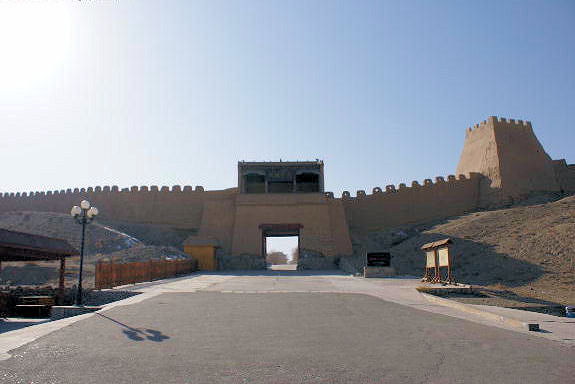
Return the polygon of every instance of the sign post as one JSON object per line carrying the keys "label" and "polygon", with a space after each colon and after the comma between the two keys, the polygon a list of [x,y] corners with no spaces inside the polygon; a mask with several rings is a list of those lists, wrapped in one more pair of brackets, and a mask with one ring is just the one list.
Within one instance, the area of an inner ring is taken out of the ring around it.
{"label": "sign post", "polygon": [[[455,280],[453,276],[451,267],[452,259],[450,252],[450,246],[453,242],[449,239],[446,239],[426,244],[420,248],[425,252],[426,258],[425,274],[422,279],[422,281],[434,283],[456,284]],[[447,276],[445,280],[442,280],[441,275],[441,268],[447,268]],[[434,269],[434,274],[431,278],[431,270]]]}
{"label": "sign post", "polygon": [[364,273],[364,277],[384,277],[393,275],[395,272],[391,264],[391,254],[388,252],[381,252],[366,252],[365,261]]}

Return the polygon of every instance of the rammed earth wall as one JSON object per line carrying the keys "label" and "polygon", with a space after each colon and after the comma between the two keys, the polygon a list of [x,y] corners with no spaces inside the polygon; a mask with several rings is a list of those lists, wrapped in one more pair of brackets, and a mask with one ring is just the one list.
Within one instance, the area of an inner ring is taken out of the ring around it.
{"label": "rammed earth wall", "polygon": [[225,195],[231,195],[226,191],[203,192],[203,188],[190,189],[191,187],[182,189],[178,186],[174,186],[171,190],[167,187],[153,187],[136,187],[120,190],[116,187],[93,188],[30,193],[4,194],[0,197],[0,212],[17,211],[40,211],[68,213],[73,205],[78,205],[81,200],[87,199],[100,210],[102,219],[151,224],[163,224],[181,228],[200,228],[203,207],[205,201]]}
{"label": "rammed earth wall", "polygon": [[363,191],[358,191],[356,197],[351,197],[348,193],[344,193],[342,198],[350,230],[359,232],[376,231],[413,223],[419,223],[461,214],[478,209],[480,174],[472,173],[466,176],[460,175],[457,180],[452,174],[446,180],[442,177],[437,177],[435,183],[428,179],[421,185],[415,180],[410,188],[401,183],[398,189],[394,185],[387,186],[385,191],[375,187],[372,194],[368,195]]}

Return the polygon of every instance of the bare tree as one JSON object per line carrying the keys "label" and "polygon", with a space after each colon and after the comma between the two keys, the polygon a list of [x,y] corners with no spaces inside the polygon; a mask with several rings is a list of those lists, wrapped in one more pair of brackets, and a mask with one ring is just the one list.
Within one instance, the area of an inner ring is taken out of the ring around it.
{"label": "bare tree", "polygon": [[269,264],[275,265],[282,264],[287,264],[288,259],[286,254],[282,252],[274,251],[272,251],[266,255],[266,262]]}

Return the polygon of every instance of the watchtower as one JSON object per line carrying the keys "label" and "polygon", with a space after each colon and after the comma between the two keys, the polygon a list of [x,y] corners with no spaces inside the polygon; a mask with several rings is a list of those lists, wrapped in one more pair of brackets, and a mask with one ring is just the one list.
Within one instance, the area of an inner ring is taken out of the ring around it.
{"label": "watchtower", "polygon": [[533,131],[531,122],[490,116],[486,121],[467,129],[463,151],[457,169],[457,174],[465,174],[476,171],[485,177],[481,192],[483,199],[491,200],[509,197],[521,197],[532,192],[556,191],[560,189],[556,179],[552,161],[538,140]]}

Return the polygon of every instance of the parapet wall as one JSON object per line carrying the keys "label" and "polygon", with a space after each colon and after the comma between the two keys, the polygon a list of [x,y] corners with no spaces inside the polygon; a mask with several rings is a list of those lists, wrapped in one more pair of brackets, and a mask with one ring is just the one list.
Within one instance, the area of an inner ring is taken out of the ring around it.
{"label": "parapet wall", "polygon": [[437,177],[434,182],[430,179],[426,179],[422,185],[415,181],[408,187],[403,183],[397,188],[393,185],[389,185],[383,191],[380,187],[373,188],[373,193],[368,195],[363,191],[358,191],[356,197],[351,197],[348,191],[342,194],[342,201],[344,205],[348,223],[351,231],[363,232],[383,230],[407,224],[421,223],[466,213],[477,209],[479,202],[479,188],[482,177],[479,173],[471,173],[466,176],[461,174],[457,179],[454,175],[447,176],[447,180],[442,177]]}
{"label": "parapet wall", "polygon": [[102,219],[152,224],[166,225],[182,228],[199,228],[201,223],[204,200],[222,198],[230,195],[230,191],[216,191],[204,192],[203,188],[198,186],[194,189],[190,186],[183,187],[178,186],[168,187],[147,186],[126,188],[120,189],[116,186],[80,188],[55,191],[23,193],[7,193],[0,195],[0,213],[12,211],[34,211],[55,212],[68,214],[72,206],[79,205],[81,200],[86,199],[99,209]]}

